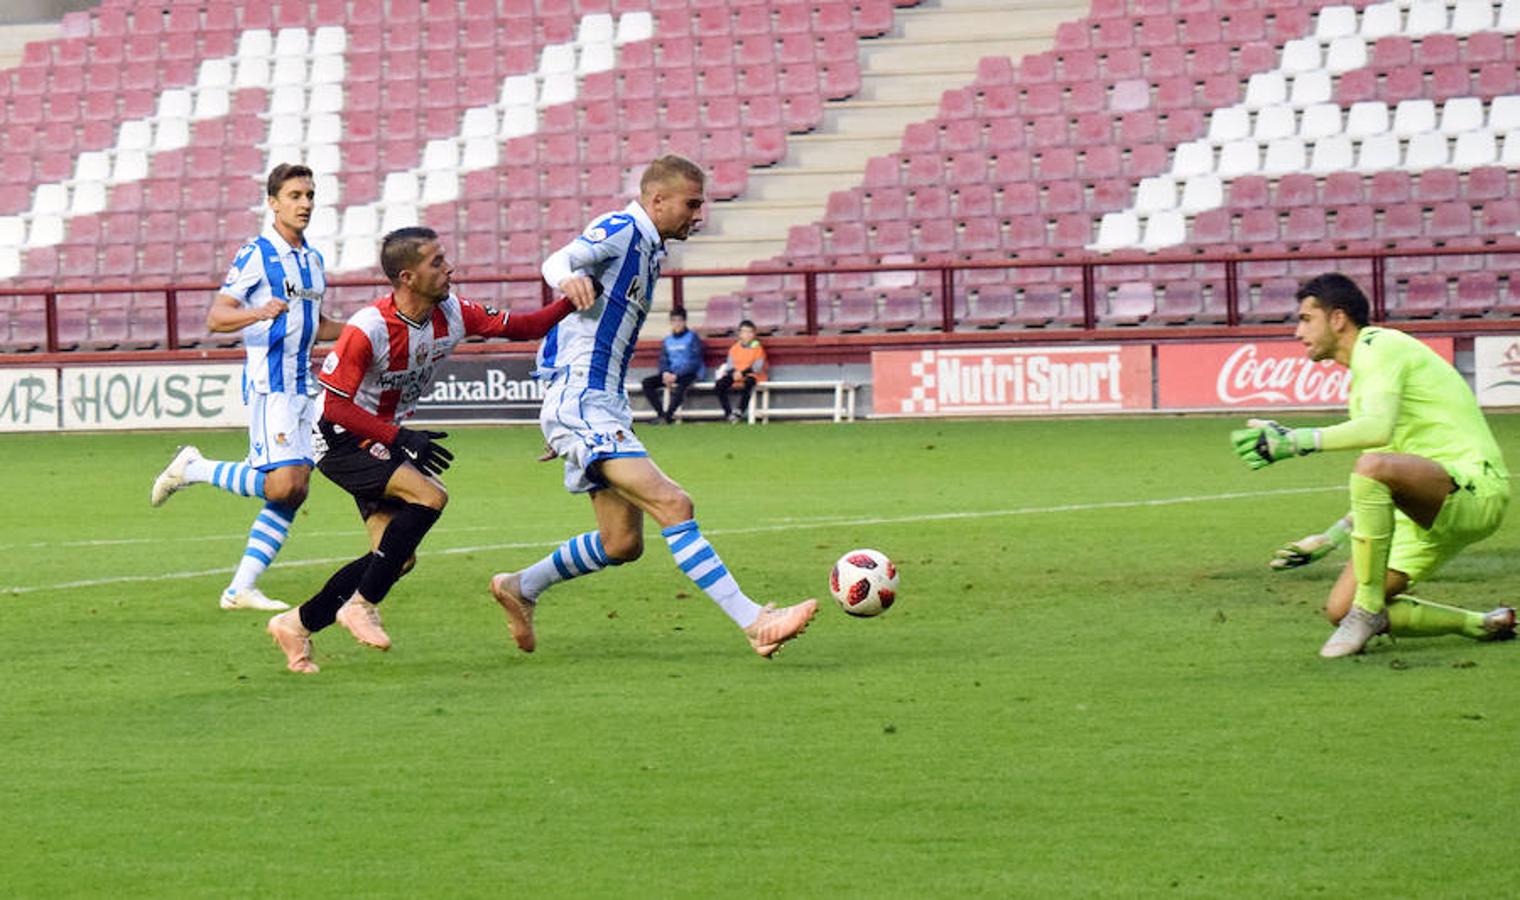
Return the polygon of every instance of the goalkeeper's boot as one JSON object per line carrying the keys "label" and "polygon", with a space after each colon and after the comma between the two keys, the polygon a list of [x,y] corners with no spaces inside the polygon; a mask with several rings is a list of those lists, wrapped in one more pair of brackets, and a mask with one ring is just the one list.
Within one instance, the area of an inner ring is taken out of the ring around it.
{"label": "goalkeeper's boot", "polygon": [[247,609],[267,611],[284,611],[290,608],[288,604],[268,597],[256,587],[251,586],[246,588],[236,589],[229,587],[222,593],[219,603],[220,608],[226,610]]}
{"label": "goalkeeper's boot", "polygon": [[778,609],[772,604],[767,604],[753,623],[743,630],[754,651],[763,657],[770,658],[780,649],[782,644],[799,636],[805,631],[817,610],[817,601],[810,598],[798,604]]}
{"label": "goalkeeper's boot", "polygon": [[287,658],[287,667],[290,671],[305,674],[316,674],[320,668],[312,661],[310,633],[300,621],[298,610],[290,610],[271,617],[267,625],[268,631]]}
{"label": "goalkeeper's boot", "polygon": [[1326,658],[1337,658],[1354,655],[1363,651],[1366,645],[1375,635],[1386,632],[1388,628],[1388,617],[1386,611],[1375,614],[1353,604],[1332,635],[1319,652],[1320,656]]}
{"label": "goalkeeper's boot", "polygon": [[492,577],[490,585],[492,594],[507,616],[512,637],[521,651],[531,653],[536,647],[536,637],[532,621],[536,604],[521,595],[520,573],[499,573]]}
{"label": "goalkeeper's boot", "polygon": [[337,622],[347,629],[359,643],[385,651],[391,648],[391,640],[383,628],[377,605],[354,595],[341,607],[336,615]]}
{"label": "goalkeeper's boot", "polygon": [[159,507],[174,493],[191,484],[186,479],[186,469],[189,463],[203,458],[199,450],[194,445],[187,445],[178,449],[176,454],[165,469],[156,478],[152,487],[150,502],[153,507]]}
{"label": "goalkeeper's boot", "polygon": [[1499,607],[1483,615],[1483,627],[1485,634],[1480,640],[1493,641],[1506,641],[1516,639],[1516,609],[1508,607]]}

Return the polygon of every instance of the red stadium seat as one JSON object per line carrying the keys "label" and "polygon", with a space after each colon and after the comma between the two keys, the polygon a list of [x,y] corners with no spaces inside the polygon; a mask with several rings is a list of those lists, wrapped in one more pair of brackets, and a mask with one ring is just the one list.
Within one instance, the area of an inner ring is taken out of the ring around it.
{"label": "red stadium seat", "polygon": [[1447,306],[1448,288],[1447,276],[1439,274],[1420,274],[1411,276],[1402,288],[1393,292],[1392,301],[1389,306],[1390,315],[1400,318],[1422,318],[1439,314]]}

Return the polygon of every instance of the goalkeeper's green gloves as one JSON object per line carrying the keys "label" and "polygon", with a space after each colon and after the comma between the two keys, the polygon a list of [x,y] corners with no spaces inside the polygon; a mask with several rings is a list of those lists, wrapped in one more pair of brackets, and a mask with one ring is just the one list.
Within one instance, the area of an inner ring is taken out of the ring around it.
{"label": "goalkeeper's green gloves", "polygon": [[1308,454],[1319,450],[1319,430],[1311,428],[1290,429],[1272,420],[1249,419],[1246,428],[1232,431],[1230,436],[1234,451],[1253,470],[1262,468],[1281,459]]}
{"label": "goalkeeper's green gloves", "polygon": [[1340,547],[1349,535],[1351,530],[1351,520],[1349,516],[1339,520],[1323,533],[1308,536],[1287,544],[1275,551],[1269,565],[1273,570],[1280,571],[1305,566],[1322,558]]}

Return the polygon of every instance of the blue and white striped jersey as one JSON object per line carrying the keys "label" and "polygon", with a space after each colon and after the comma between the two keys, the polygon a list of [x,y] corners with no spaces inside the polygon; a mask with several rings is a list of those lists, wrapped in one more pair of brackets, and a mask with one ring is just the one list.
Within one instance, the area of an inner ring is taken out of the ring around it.
{"label": "blue and white striped jersey", "polygon": [[293,249],[272,226],[239,250],[218,292],[232,297],[248,307],[261,307],[275,297],[285,301],[289,309],[274,319],[254,323],[241,330],[246,356],[244,375],[244,392],[316,395],[319,386],[311,375],[310,353],[321,322],[321,305],[326,285],[322,254],[308,245]]}
{"label": "blue and white striped jersey", "polygon": [[572,274],[586,275],[598,285],[598,300],[590,309],[568,315],[545,338],[539,349],[536,376],[544,380],[567,374],[570,383],[594,390],[623,393],[625,375],[641,329],[649,311],[666,248],[655,226],[636,200],[622,211],[600,215],[580,236],[543,262],[542,273],[553,288]]}

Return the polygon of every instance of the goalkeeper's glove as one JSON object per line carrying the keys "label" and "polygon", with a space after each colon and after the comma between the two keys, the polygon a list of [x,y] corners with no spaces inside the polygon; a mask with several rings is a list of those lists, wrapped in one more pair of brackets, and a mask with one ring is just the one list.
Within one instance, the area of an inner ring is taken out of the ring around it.
{"label": "goalkeeper's glove", "polygon": [[1311,428],[1290,429],[1272,420],[1249,419],[1246,428],[1232,431],[1230,436],[1234,451],[1253,470],[1262,468],[1276,461],[1294,456],[1304,456],[1319,449],[1319,430]]}
{"label": "goalkeeper's glove", "polygon": [[399,428],[392,446],[404,454],[410,461],[427,474],[436,476],[448,469],[453,459],[453,454],[437,441],[447,436],[447,432],[428,431]]}
{"label": "goalkeeper's glove", "polygon": [[1268,565],[1273,569],[1279,571],[1305,566],[1322,558],[1340,547],[1349,535],[1351,528],[1349,517],[1339,520],[1323,533],[1307,536],[1277,549]]}

